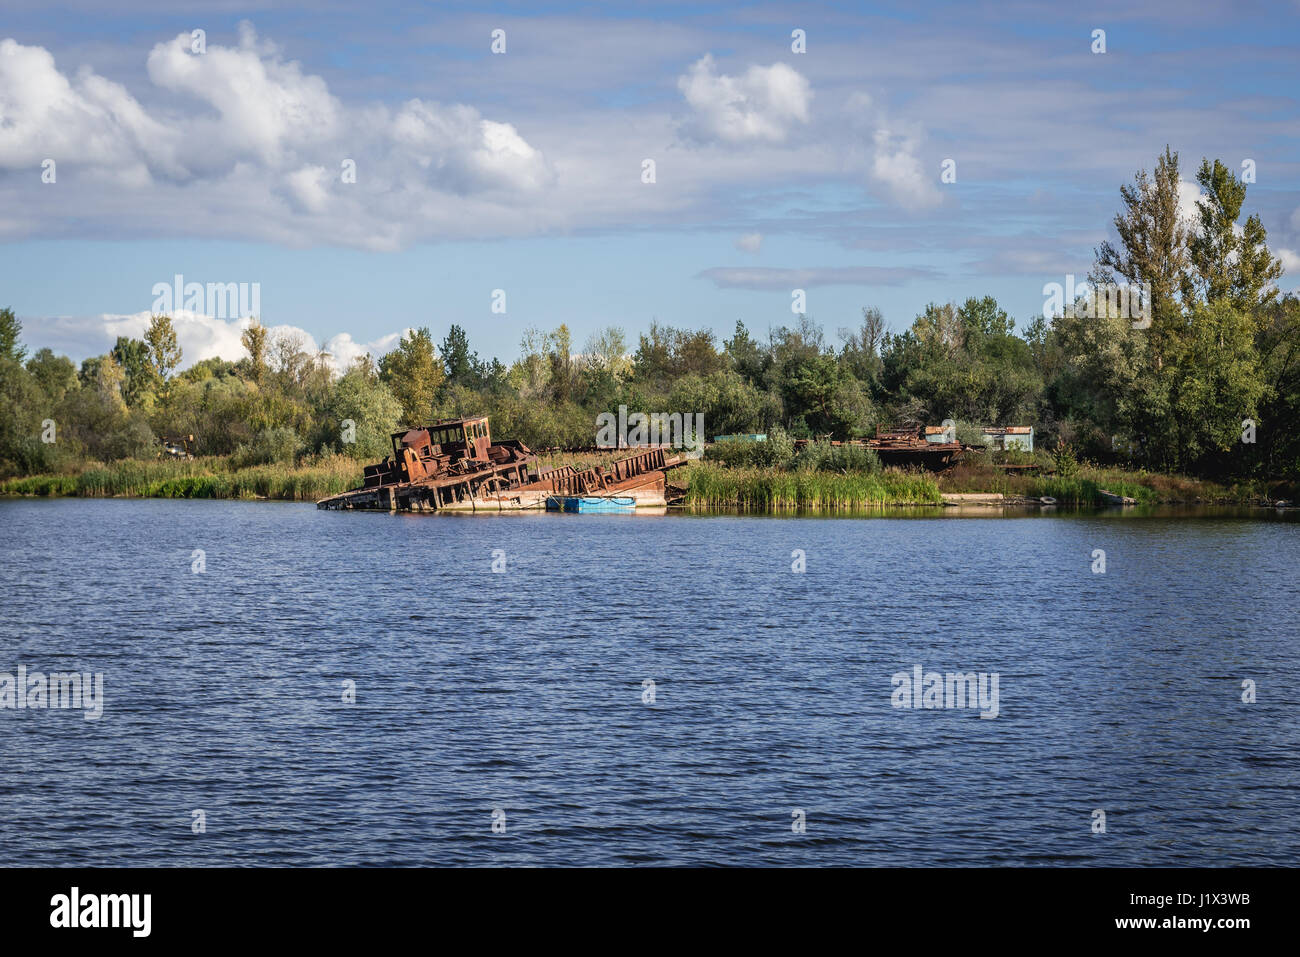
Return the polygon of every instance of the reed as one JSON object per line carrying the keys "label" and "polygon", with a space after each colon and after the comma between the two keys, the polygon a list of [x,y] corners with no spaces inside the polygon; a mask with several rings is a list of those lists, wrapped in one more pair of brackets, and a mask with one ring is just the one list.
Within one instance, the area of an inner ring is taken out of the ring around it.
{"label": "reed", "polygon": [[122,460],[106,465],[93,466],[78,473],[63,475],[41,475],[10,479],[0,482],[0,494],[49,496],[175,498],[267,499],[313,501],[360,485],[361,470],[356,461],[344,456],[328,456],[294,465],[267,465],[231,469],[228,459],[214,458],[186,461],[156,460]]}
{"label": "reed", "polygon": [[[1005,473],[991,464],[975,462],[964,462],[937,478],[943,492],[999,492],[1010,497],[1052,497],[1065,505],[1093,506],[1106,504],[1100,490],[1131,497],[1143,504],[1206,502],[1233,504],[1247,504],[1265,495],[1267,490],[1249,483],[1240,483],[1229,486],[1189,477],[1083,464],[1069,477],[1047,474],[1030,475]],[[1283,493],[1273,497],[1288,497]]]}
{"label": "reed", "polygon": [[941,501],[938,486],[930,476],[889,469],[877,474],[789,471],[772,468],[733,468],[702,463],[689,466],[685,475],[687,490],[686,505],[737,508],[750,511],[831,510],[891,505],[937,504]]}

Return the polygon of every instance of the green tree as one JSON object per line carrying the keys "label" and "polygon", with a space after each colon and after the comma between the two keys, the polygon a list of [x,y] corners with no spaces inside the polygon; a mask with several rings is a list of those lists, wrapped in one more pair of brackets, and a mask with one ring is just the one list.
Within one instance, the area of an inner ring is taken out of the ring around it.
{"label": "green tree", "polygon": [[1279,293],[1273,282],[1283,274],[1281,262],[1272,256],[1266,245],[1266,232],[1257,214],[1250,215],[1243,226],[1237,226],[1247,188],[1219,159],[1212,164],[1204,158],[1197,175],[1197,181],[1206,194],[1198,204],[1199,224],[1189,240],[1189,254],[1192,267],[1184,297],[1213,304],[1225,301],[1235,309],[1251,312],[1273,301]]}
{"label": "green tree", "polygon": [[1238,471],[1238,461],[1248,450],[1242,440],[1243,420],[1257,420],[1259,402],[1266,392],[1266,384],[1255,347],[1253,324],[1251,318],[1224,300],[1208,305],[1198,305],[1191,314],[1188,347],[1178,363],[1171,406],[1172,420],[1180,425],[1177,467],[1194,469],[1203,473]]}
{"label": "green tree", "polygon": [[149,344],[144,341],[123,336],[118,338],[111,352],[112,357],[123,368],[124,380],[122,391],[123,397],[129,406],[136,407],[146,402],[148,396],[152,395],[159,384],[158,374],[152,359]]}
{"label": "green tree", "polygon": [[559,404],[568,403],[573,394],[578,371],[573,357],[570,333],[566,324],[561,324],[549,337],[549,351],[547,356],[549,369],[549,380],[554,400]]}
{"label": "green tree", "polygon": [[465,330],[457,324],[452,324],[439,349],[439,353],[445,372],[444,388],[453,385],[469,386],[474,384],[474,374],[478,359],[477,354],[471,352]]}
{"label": "green tree", "polygon": [[150,320],[150,324],[145,334],[150,362],[159,381],[165,383],[182,360],[182,352],[170,317],[163,315],[153,315]]}
{"label": "green tree", "polygon": [[21,344],[22,325],[10,307],[0,309],[0,359],[7,359],[16,363],[21,363],[26,355],[26,351]]}
{"label": "green tree", "polygon": [[656,320],[652,320],[647,332],[640,335],[638,347],[633,357],[634,376],[638,381],[656,385],[665,383],[672,378],[673,330],[669,327],[663,325]]}
{"label": "green tree", "polygon": [[42,421],[55,416],[55,405],[39,386],[36,378],[11,357],[12,353],[0,356],[0,474],[27,473],[41,471],[49,466],[57,449],[41,441]]}
{"label": "green tree", "polygon": [[750,335],[742,320],[737,320],[733,338],[724,341],[724,354],[733,369],[754,385],[761,387],[764,383],[769,360],[769,356]]}
{"label": "green tree", "polygon": [[526,398],[539,397],[547,385],[549,374],[549,364],[546,357],[547,351],[547,335],[540,330],[530,326],[523,332],[520,343],[520,357],[512,366],[508,375],[511,383],[520,396]]}
{"label": "green tree", "polygon": [[266,372],[267,338],[268,331],[257,318],[252,318],[248,326],[241,334],[241,342],[249,354],[250,370],[253,381],[260,382]]}
{"label": "green tree", "polygon": [[430,330],[426,326],[409,332],[402,337],[397,348],[383,356],[380,361],[380,378],[401,405],[403,424],[410,426],[425,424],[432,413],[435,399],[444,379],[444,369],[435,352]]}
{"label": "green tree", "polygon": [[1133,184],[1121,186],[1122,209],[1113,219],[1120,243],[1117,247],[1107,240],[1097,249],[1096,263],[1091,278],[1096,283],[1115,283],[1120,280],[1130,284],[1150,283],[1152,324],[1149,330],[1152,358],[1157,367],[1161,365],[1171,337],[1176,336],[1181,322],[1179,295],[1186,287],[1189,267],[1188,230],[1179,213],[1179,176],[1178,155],[1167,148],[1157,160],[1154,174],[1149,176],[1146,170],[1139,171]]}
{"label": "green tree", "polygon": [[862,325],[856,330],[840,329],[840,337],[843,344],[840,359],[847,372],[855,378],[873,388],[878,384],[882,370],[880,350],[885,335],[884,320],[881,311],[875,307],[862,307]]}
{"label": "green tree", "polygon": [[56,356],[50,348],[42,348],[26,361],[26,369],[51,405],[58,403],[71,390],[77,388],[78,384],[75,366],[66,356]]}

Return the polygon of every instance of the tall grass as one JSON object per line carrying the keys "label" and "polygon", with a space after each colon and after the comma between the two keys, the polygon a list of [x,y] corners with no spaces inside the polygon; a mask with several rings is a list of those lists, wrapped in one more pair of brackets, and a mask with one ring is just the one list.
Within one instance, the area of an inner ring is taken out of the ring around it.
{"label": "tall grass", "polygon": [[190,461],[156,460],[123,460],[65,475],[40,475],[0,481],[0,494],[51,496],[172,498],[273,499],[300,501],[312,501],[358,486],[361,480],[361,470],[356,461],[344,456],[329,456],[296,465],[266,465],[244,468],[232,468],[228,460],[216,458]]}
{"label": "tall grass", "polygon": [[938,483],[943,492],[998,492],[1010,497],[1052,497],[1062,504],[1085,506],[1105,505],[1101,490],[1133,498],[1140,504],[1205,502],[1230,503],[1248,503],[1259,496],[1259,492],[1248,484],[1225,487],[1215,483],[1182,476],[1127,470],[1083,464],[1069,477],[1046,474],[1008,474],[986,462],[968,460],[939,476]]}
{"label": "tall grass", "polygon": [[938,486],[930,476],[889,470],[876,474],[787,471],[770,468],[720,467],[706,462],[689,466],[685,476],[687,488],[686,505],[726,507],[760,511],[795,509],[846,509],[870,506],[916,504],[937,504],[941,501]]}

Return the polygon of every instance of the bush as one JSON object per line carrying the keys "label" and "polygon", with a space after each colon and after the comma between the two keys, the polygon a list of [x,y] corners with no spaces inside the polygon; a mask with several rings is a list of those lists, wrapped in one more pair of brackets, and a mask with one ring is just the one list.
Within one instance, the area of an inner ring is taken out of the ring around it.
{"label": "bush", "polygon": [[878,474],[881,470],[881,464],[877,454],[872,450],[860,445],[848,445],[834,446],[827,442],[816,442],[808,445],[795,456],[794,467],[802,471],[822,471],[849,474]]}
{"label": "bush", "polygon": [[715,443],[707,447],[704,457],[706,461],[715,462],[729,467],[786,468],[792,463],[794,456],[794,441],[786,432],[777,426],[768,432],[766,441],[760,442],[729,440]]}
{"label": "bush", "polygon": [[241,444],[231,456],[230,464],[234,468],[243,468],[260,465],[281,464],[291,464],[303,448],[303,442],[294,430],[287,428],[279,428],[265,429],[258,433],[251,443]]}
{"label": "bush", "polygon": [[1072,444],[1061,441],[1052,453],[1056,474],[1063,479],[1072,479],[1077,473],[1080,465]]}

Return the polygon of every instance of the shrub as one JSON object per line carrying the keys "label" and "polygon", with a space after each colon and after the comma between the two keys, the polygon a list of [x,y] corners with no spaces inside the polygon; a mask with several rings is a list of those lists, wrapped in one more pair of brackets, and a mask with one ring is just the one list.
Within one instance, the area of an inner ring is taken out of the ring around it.
{"label": "shrub", "polygon": [[848,445],[834,446],[827,442],[816,442],[808,445],[794,457],[794,467],[802,471],[822,471],[843,473],[876,474],[882,470],[878,455],[872,450],[860,445]]}
{"label": "shrub", "polygon": [[303,442],[294,430],[281,427],[265,429],[258,433],[251,443],[241,444],[231,456],[230,463],[233,468],[242,468],[259,465],[280,464],[292,463],[303,447]]}

